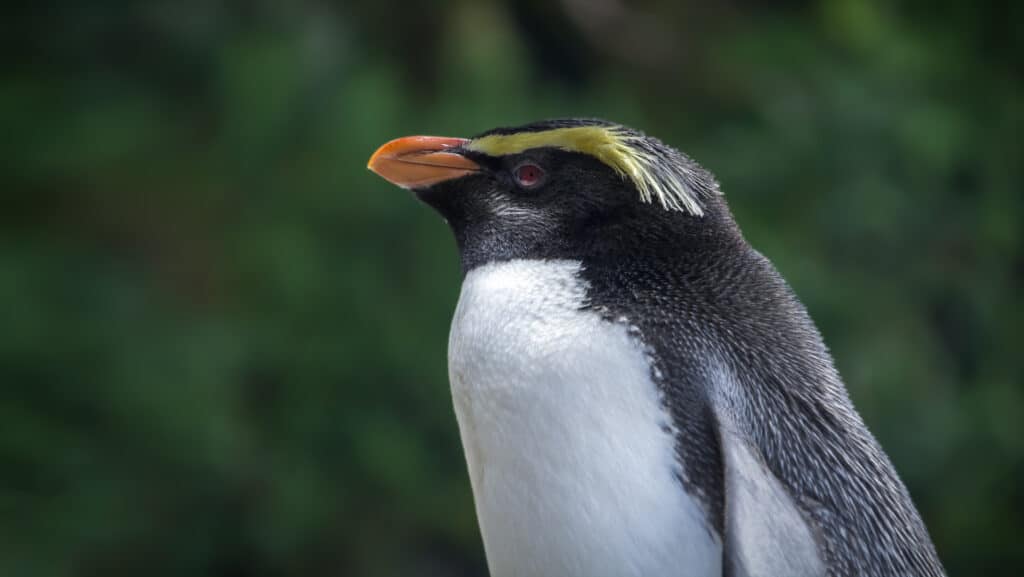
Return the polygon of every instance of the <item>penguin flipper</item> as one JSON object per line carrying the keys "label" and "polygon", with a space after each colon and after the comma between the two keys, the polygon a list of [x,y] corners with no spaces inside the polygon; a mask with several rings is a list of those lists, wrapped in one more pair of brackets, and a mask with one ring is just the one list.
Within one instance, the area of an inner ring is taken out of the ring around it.
{"label": "penguin flipper", "polygon": [[745,440],[733,432],[723,430],[721,435],[725,486],[724,531],[724,574],[728,577],[818,577],[826,575],[826,570],[812,531],[792,498],[780,481],[772,474]]}

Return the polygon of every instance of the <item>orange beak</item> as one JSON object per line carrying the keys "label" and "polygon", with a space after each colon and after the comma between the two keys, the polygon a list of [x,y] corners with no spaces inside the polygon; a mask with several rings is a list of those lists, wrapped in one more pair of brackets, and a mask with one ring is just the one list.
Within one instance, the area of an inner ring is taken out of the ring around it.
{"label": "orange beak", "polygon": [[468,143],[467,139],[424,136],[411,136],[393,140],[381,146],[370,158],[367,168],[397,186],[408,189],[428,187],[436,183],[470,174],[481,169],[478,164],[459,154],[447,151]]}

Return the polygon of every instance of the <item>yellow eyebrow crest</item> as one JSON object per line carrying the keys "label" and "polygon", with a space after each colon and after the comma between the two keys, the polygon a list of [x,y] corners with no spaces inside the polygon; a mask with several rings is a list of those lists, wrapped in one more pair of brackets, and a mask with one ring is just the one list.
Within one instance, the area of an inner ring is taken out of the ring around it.
{"label": "yellow eyebrow crest", "polygon": [[[549,147],[590,155],[611,168],[621,176],[630,180],[636,187],[643,202],[651,202],[656,199],[667,209],[685,211],[700,217],[704,212],[694,193],[678,172],[660,165],[673,160],[656,155],[649,146],[644,146],[644,136],[630,133],[617,125],[596,125],[558,128],[544,131],[486,135],[466,144],[466,149],[494,156],[502,156],[520,153],[533,148]],[[688,170],[684,167],[679,167],[683,172]]]}

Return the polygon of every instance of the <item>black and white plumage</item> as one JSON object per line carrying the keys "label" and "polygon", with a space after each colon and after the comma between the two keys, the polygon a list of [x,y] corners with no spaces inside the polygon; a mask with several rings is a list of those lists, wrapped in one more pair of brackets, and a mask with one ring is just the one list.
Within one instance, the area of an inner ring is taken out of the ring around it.
{"label": "black and white plumage", "polygon": [[712,176],[685,155],[634,130],[603,121],[560,120],[489,132],[470,140],[412,137],[387,144],[371,160],[370,167],[440,211],[455,233],[465,276],[448,349],[451,386],[491,573],[494,577],[527,576],[938,576],[944,573],[929,536],[901,480],[853,407],[820,336],[806,311],[771,264],[744,241]]}

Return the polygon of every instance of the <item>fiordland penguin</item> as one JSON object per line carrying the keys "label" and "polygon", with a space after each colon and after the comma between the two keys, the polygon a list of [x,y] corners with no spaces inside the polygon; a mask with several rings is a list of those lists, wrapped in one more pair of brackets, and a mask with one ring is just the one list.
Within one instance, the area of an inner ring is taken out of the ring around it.
{"label": "fiordland penguin", "polygon": [[605,121],[569,119],[491,130],[474,138],[406,137],[386,143],[371,157],[369,168],[437,210],[455,232],[464,278],[449,341],[450,384],[490,572],[493,577],[669,577],[940,576],[945,574],[925,527],[895,469],[854,408],[813,321],[770,262],[745,242],[712,175],[685,155],[633,129]]}

